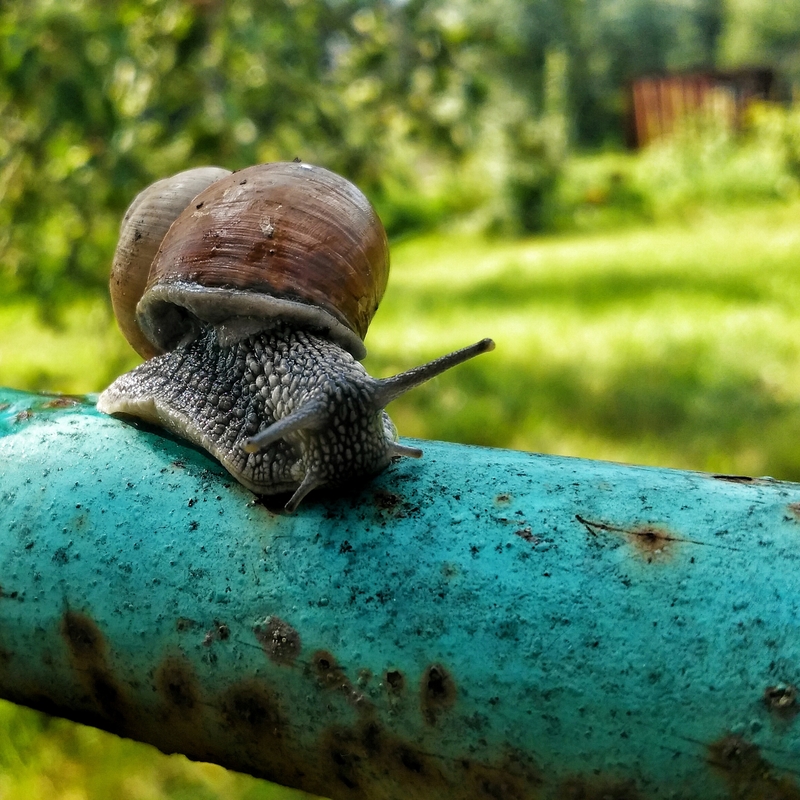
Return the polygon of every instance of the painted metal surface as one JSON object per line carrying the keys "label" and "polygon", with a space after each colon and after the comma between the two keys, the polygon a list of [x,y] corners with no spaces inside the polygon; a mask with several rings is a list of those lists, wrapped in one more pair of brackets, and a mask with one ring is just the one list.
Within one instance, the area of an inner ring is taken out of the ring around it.
{"label": "painted metal surface", "polygon": [[423,460],[398,464],[362,489],[314,497],[293,516],[266,508],[207,456],[153,430],[103,417],[84,399],[0,393],[0,692],[4,697],[187,754],[335,798],[800,798],[800,726],[796,686],[800,685],[800,485],[425,442]]}

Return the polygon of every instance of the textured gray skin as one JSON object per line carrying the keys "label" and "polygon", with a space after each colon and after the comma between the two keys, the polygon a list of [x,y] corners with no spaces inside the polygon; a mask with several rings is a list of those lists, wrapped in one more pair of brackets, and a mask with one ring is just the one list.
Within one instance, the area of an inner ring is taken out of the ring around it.
{"label": "textured gray skin", "polygon": [[[361,364],[339,346],[315,334],[283,326],[256,334],[229,346],[220,345],[214,328],[208,328],[195,340],[148,361],[117,379],[100,397],[97,408],[107,413],[129,414],[162,426],[211,452],[239,482],[260,495],[298,490],[287,507],[294,508],[308,491],[323,484],[338,484],[377,473],[387,466],[397,452],[396,429],[375,401],[377,381],[368,375]],[[308,427],[289,433],[254,454],[244,449],[249,438],[308,404],[317,409]]]}

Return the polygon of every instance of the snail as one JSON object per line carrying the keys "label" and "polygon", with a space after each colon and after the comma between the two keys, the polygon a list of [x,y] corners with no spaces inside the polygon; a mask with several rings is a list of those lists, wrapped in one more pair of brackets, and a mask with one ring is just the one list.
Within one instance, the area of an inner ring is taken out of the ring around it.
{"label": "snail", "polygon": [[388,278],[389,256],[386,232],[368,200],[351,182],[323,168],[295,161],[256,165],[233,173],[214,167],[194,169],[157,182],[138,194],[124,216],[111,272],[110,290],[119,328],[145,362],[114,381],[99,397],[97,409],[109,414],[134,416],[160,426],[210,452],[243,485],[260,496],[293,492],[285,508],[292,512],[311,490],[377,474],[400,456],[421,457],[421,450],[399,443],[395,427],[384,410],[389,401],[446,370],[495,346],[490,338],[388,379],[372,379],[360,363],[366,352],[363,339],[384,292]]}

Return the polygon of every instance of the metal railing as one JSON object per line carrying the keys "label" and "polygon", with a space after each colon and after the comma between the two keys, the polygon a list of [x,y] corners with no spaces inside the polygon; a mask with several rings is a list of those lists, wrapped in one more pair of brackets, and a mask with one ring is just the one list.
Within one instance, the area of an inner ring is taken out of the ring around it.
{"label": "metal railing", "polygon": [[206,455],[156,431],[99,415],[87,399],[7,392],[0,394],[0,696],[201,759],[334,798],[796,797],[800,791],[800,726],[796,688],[800,680],[800,485],[747,477],[712,475],[426,442],[423,460],[397,464],[364,487],[313,496],[293,516],[259,502]]}

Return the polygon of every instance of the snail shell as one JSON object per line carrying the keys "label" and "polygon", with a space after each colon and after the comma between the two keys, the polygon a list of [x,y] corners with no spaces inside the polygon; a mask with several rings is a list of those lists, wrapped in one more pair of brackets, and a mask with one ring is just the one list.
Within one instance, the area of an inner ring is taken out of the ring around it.
{"label": "snail shell", "polygon": [[420,457],[422,451],[398,444],[396,430],[383,409],[390,401],[441,372],[495,346],[488,339],[394,377],[380,380],[370,377],[358,361],[365,353],[363,338],[385,290],[389,268],[388,245],[384,228],[365,196],[348,181],[322,168],[294,162],[258,165],[232,174],[214,167],[191,171],[154,184],[137,197],[125,217],[111,277],[112,298],[120,326],[133,346],[149,360],[118,379],[99,396],[98,409],[111,414],[132,415],[164,427],[210,451],[244,487],[262,495],[294,491],[286,507],[292,511],[309,491],[319,486],[345,483],[379,472],[398,456]]}
{"label": "snail shell", "polygon": [[[123,331],[136,350],[147,357],[168,351],[187,336],[195,336],[203,324],[222,325],[222,340],[233,341],[265,328],[268,320],[291,322],[318,330],[360,359],[367,353],[363,341],[386,287],[389,270],[388,243],[384,228],[366,197],[350,182],[323,168],[292,161],[254,166],[231,174],[212,167],[181,174],[174,178],[155,184],[138,197],[125,217],[137,224],[124,226],[111,275],[112,300]],[[162,231],[151,223],[152,241],[158,240],[155,252],[152,244],[136,247],[136,236],[151,218],[161,222]],[[125,283],[120,276],[130,271],[138,277]],[[125,297],[116,298],[121,287]]]}

